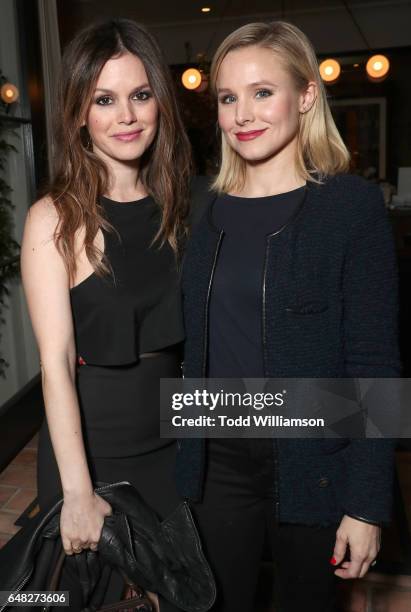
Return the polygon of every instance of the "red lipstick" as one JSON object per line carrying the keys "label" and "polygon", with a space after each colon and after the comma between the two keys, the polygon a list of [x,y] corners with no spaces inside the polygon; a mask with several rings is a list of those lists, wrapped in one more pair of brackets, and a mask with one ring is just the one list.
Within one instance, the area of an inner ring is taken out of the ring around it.
{"label": "red lipstick", "polygon": [[266,128],[261,130],[256,130],[245,132],[238,132],[235,134],[238,140],[243,141],[253,140],[263,134],[266,130]]}

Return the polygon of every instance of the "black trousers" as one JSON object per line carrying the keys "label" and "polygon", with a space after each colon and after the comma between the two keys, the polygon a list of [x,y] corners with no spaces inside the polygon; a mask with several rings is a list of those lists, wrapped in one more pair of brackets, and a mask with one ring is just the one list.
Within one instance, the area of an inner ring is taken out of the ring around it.
{"label": "black trousers", "polygon": [[208,440],[208,457],[204,496],[201,503],[194,504],[193,510],[202,539],[206,555],[214,572],[217,584],[218,596],[212,612],[253,612],[258,609],[255,602],[260,567],[264,552],[268,545],[275,567],[275,612],[333,612],[337,611],[335,587],[337,579],[330,561],[333,551],[337,526],[325,527],[313,527],[289,524],[276,524],[274,510],[273,444],[271,440],[263,439]]}

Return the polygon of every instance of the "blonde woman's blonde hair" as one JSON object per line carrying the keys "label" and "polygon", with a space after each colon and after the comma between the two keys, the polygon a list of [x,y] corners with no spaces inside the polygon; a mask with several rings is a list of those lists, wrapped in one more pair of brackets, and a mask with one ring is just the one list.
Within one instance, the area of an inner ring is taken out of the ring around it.
{"label": "blonde woman's blonde hair", "polygon": [[[327,100],[326,92],[319,71],[318,64],[314,49],[305,34],[297,27],[289,23],[281,21],[275,21],[270,23],[254,23],[248,24],[232,32],[221,44],[217,50],[212,62],[210,79],[212,90],[216,93],[216,84],[221,64],[229,52],[243,47],[256,46],[272,50],[294,81],[298,91],[304,91],[311,80],[317,84],[317,96],[311,108],[300,116],[296,163],[297,171],[305,180],[320,182],[322,177],[348,171],[349,165],[349,154],[334,122]],[[219,191],[227,192],[241,190],[244,186],[246,171],[246,162],[227,142],[222,133],[221,150],[221,165],[219,173],[212,186]]]}

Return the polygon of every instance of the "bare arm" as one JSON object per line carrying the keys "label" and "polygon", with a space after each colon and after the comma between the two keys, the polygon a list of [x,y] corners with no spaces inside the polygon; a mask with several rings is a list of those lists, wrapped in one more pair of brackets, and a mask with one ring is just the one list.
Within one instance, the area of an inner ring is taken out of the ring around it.
{"label": "bare arm", "polygon": [[33,327],[40,353],[43,390],[48,425],[60,475],[65,503],[62,512],[62,536],[64,549],[70,554],[76,548],[85,547],[98,541],[105,514],[109,514],[110,508],[101,498],[94,495],[86,458],[81,427],[80,414],[75,384],[75,367],[76,357],[69,291],[69,280],[64,264],[54,244],[53,235],[57,222],[57,214],[51,201],[45,198],[33,205],[28,214],[23,238],[21,263],[23,283]]}

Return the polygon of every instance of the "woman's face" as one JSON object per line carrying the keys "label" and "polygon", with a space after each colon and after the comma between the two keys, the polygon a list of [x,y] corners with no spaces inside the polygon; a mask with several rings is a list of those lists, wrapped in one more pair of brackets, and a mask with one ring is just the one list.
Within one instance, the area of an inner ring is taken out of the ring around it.
{"label": "woman's face", "polygon": [[158,122],[158,106],[148,82],[147,75],[143,64],[139,58],[128,52],[120,56],[107,61],[99,76],[93,96],[86,123],[93,145],[94,153],[108,163],[115,161],[128,162],[140,158],[153,141],[157,130]]}
{"label": "woman's face", "polygon": [[218,108],[218,120],[227,142],[244,160],[255,163],[266,160],[284,151],[295,151],[299,126],[299,116],[309,102],[307,98],[309,91],[302,93],[297,90],[291,76],[286,72],[278,58],[270,49],[254,46],[250,46],[228,52],[220,67],[217,80]]}

